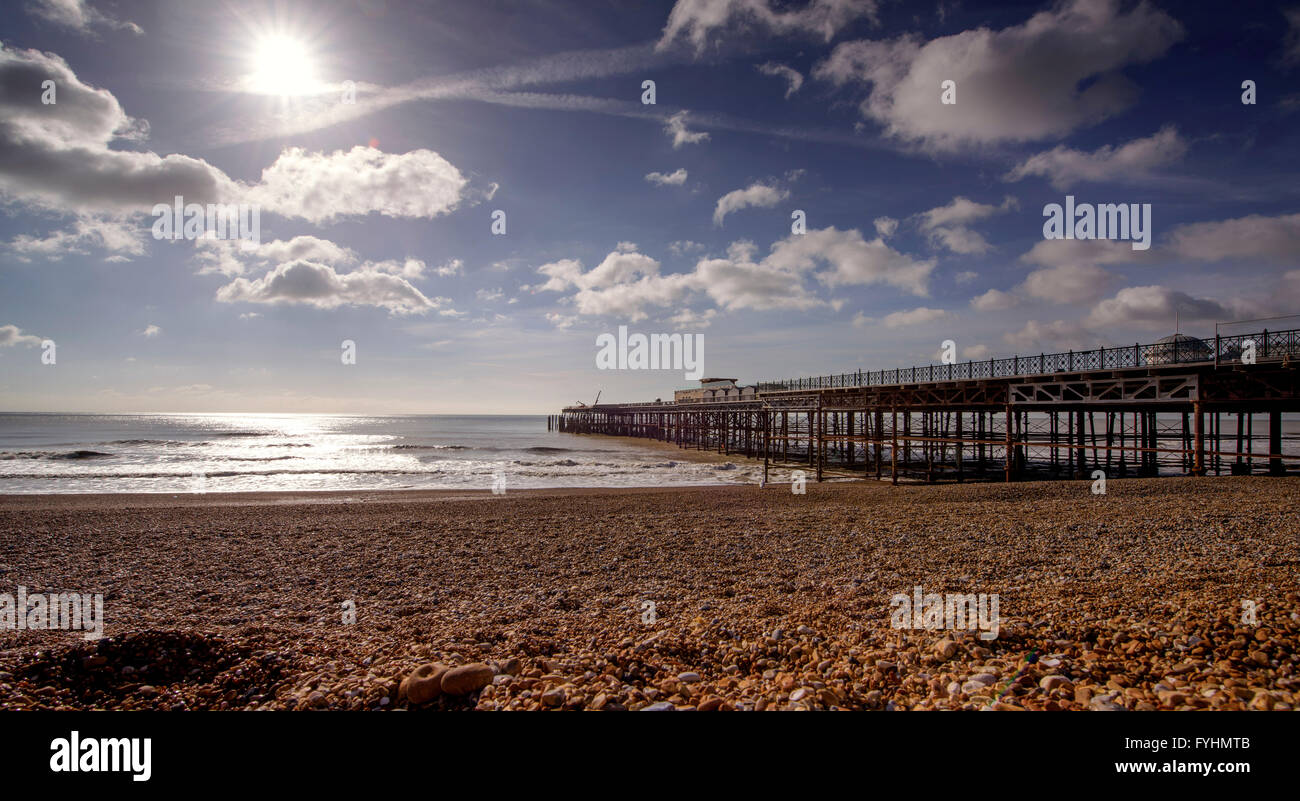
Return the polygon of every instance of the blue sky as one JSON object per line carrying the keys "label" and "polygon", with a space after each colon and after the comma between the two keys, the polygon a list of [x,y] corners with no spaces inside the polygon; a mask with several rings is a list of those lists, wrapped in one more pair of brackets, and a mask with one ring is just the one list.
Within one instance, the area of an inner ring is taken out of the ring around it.
{"label": "blue sky", "polygon": [[[1215,322],[1300,313],[1300,183],[1296,182],[1300,65],[1300,4],[1028,3],[712,0],[545,3],[192,3],[31,0],[5,15],[0,37],[0,410],[547,413],[576,400],[654,399],[686,384],[681,372],[596,370],[596,336],[615,331],[704,334],[705,372],[754,380],[931,363],[949,338],[963,360],[1151,341],[1174,330],[1212,334]],[[189,202],[254,203],[260,210],[260,248],[246,252],[229,242],[155,241],[150,210],[180,194]],[[1135,252],[1127,241],[1045,241],[1042,209],[1070,194],[1081,203],[1151,203],[1152,248]],[[342,340],[356,342],[356,364],[341,364]],[[941,81],[955,81],[956,103],[941,103]],[[43,340],[56,342],[56,364],[42,364]],[[55,103],[41,103],[44,79],[56,82]],[[506,234],[491,233],[494,211],[505,211]],[[643,81],[655,81],[655,104],[642,103]],[[1242,103],[1244,80],[1255,81],[1256,103]],[[792,233],[793,211],[805,212],[806,232]]]}

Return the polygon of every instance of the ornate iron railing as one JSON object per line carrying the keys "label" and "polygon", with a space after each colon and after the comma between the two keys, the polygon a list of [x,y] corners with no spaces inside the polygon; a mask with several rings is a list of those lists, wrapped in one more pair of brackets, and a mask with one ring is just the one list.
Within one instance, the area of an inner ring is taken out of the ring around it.
{"label": "ornate iron railing", "polygon": [[1049,354],[923,366],[759,382],[757,388],[759,392],[811,390],[1039,375],[1055,373],[1132,368],[1172,364],[1239,363],[1252,356],[1257,361],[1275,360],[1300,357],[1300,328],[1281,331],[1268,331],[1198,340],[1190,337],[1185,340]]}

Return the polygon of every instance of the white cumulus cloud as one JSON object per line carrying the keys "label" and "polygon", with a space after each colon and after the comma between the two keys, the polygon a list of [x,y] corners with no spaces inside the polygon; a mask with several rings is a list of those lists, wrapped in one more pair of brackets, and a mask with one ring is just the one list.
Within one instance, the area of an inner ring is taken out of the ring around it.
{"label": "white cumulus cloud", "polygon": [[26,345],[30,346],[39,345],[42,340],[40,337],[23,333],[19,327],[11,324],[0,326],[0,347],[11,347],[19,345]]}
{"label": "white cumulus cloud", "polygon": [[680,168],[672,172],[667,174],[656,171],[651,172],[645,175],[645,180],[653,184],[660,186],[680,186],[684,184],[689,174],[685,168]]}
{"label": "white cumulus cloud", "polygon": [[774,62],[768,62],[755,67],[759,72],[765,75],[782,78],[786,84],[786,90],[784,95],[787,99],[802,87],[804,80],[803,75],[789,66]]}
{"label": "white cumulus cloud", "polygon": [[127,31],[134,34],[143,34],[143,29],[134,22],[120,20],[91,6],[84,0],[27,0],[27,6],[31,13],[41,19],[86,35],[94,35],[94,29],[100,27]]}
{"label": "white cumulus cloud", "polygon": [[1107,145],[1089,153],[1063,146],[1031,156],[1007,173],[1005,180],[1018,181],[1029,176],[1040,176],[1046,178],[1054,188],[1063,190],[1082,182],[1129,182],[1146,177],[1155,169],[1179,161],[1187,153],[1188,145],[1171,124],[1149,137],[1132,140],[1118,147]]}
{"label": "white cumulus cloud", "polygon": [[933,244],[958,254],[983,254],[992,248],[982,235],[970,228],[969,224],[1008,210],[1018,205],[1013,197],[1007,196],[1001,205],[983,204],[958,195],[949,204],[921,213],[920,227]]}
{"label": "white cumulus cloud", "polygon": [[403,277],[365,266],[351,272],[338,272],[330,265],[299,259],[281,264],[258,279],[238,277],[217,291],[217,301],[229,303],[298,304],[330,309],[342,306],[371,306],[386,309],[393,315],[422,314],[436,309],[445,314],[455,311],[441,308],[448,302],[445,298],[428,298]]}
{"label": "white cumulus cloud", "polygon": [[733,33],[755,29],[770,33],[783,35],[801,33],[819,36],[828,42],[841,29],[853,21],[863,18],[876,21],[877,0],[812,0],[801,7],[790,8],[789,4],[767,0],[678,0],[671,11],[658,45],[659,50],[665,48],[680,38],[686,39],[698,54],[709,46],[711,34],[727,28]]}
{"label": "white cumulus cloud", "polygon": [[697,144],[708,140],[711,136],[706,132],[696,132],[688,129],[688,111],[679,111],[668,118],[665,123],[664,130],[672,140],[672,148],[678,149],[687,144]]}
{"label": "white cumulus cloud", "polygon": [[750,207],[770,208],[789,197],[788,190],[765,184],[755,183],[744,189],[739,189],[729,192],[718,199],[713,216],[714,226],[721,226],[724,219],[730,213]]}
{"label": "white cumulus cloud", "polygon": [[[914,33],[887,40],[861,40],[842,43],[813,71],[815,76],[839,85],[870,86],[869,97],[860,105],[863,116],[880,124],[888,135],[938,151],[952,151],[989,143],[1033,141],[1059,137],[1117,114],[1134,103],[1139,89],[1121,73],[1125,67],[1158,59],[1184,36],[1181,24],[1147,1],[1125,8],[1116,0],[1063,0],[1020,24],[998,30],[982,27],[928,40]],[[939,103],[941,83],[950,80],[956,83],[956,104]]]}
{"label": "white cumulus cloud", "polygon": [[413,150],[403,154],[391,154],[369,147],[357,146],[349,151],[336,151],[332,153],[309,152],[301,148],[287,148],[262,174],[260,183],[248,191],[247,199],[283,216],[302,218],[314,223],[330,222],[345,216],[364,216],[373,212],[396,218],[432,218],[449,212],[459,205],[468,182],[457,168],[437,153],[426,149]]}

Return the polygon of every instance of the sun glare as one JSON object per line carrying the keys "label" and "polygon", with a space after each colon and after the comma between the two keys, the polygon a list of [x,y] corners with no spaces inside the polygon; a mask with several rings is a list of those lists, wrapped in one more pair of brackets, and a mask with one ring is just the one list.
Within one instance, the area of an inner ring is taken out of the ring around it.
{"label": "sun glare", "polygon": [[299,40],[281,35],[270,35],[258,40],[252,58],[252,73],[250,77],[250,85],[253,91],[269,95],[292,96],[309,94],[317,91],[318,87],[313,61],[307,47]]}

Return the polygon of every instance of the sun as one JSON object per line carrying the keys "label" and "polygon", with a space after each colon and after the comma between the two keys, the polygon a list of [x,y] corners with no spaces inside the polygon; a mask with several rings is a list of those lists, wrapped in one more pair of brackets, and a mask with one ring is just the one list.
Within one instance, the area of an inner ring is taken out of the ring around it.
{"label": "sun", "polygon": [[309,48],[301,40],[288,36],[275,34],[262,37],[256,41],[252,56],[252,71],[249,77],[249,84],[252,91],[268,95],[297,96],[319,92],[319,83],[316,77],[314,62]]}

